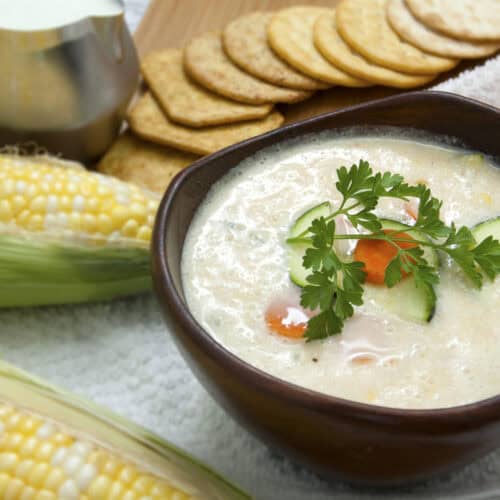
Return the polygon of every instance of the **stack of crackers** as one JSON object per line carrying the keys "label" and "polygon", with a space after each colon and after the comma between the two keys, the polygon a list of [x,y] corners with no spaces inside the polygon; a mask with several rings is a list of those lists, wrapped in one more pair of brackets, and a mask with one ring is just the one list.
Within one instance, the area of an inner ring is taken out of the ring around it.
{"label": "stack of crackers", "polygon": [[276,104],[297,102],[308,98],[316,91],[334,86],[363,87],[381,85],[399,88],[412,88],[426,85],[440,74],[456,66],[460,60],[490,56],[500,48],[500,0],[341,0],[336,9],[311,6],[295,6],[275,12],[252,12],[234,20],[221,32],[209,32],[195,38],[183,49],[167,49],[149,54],[142,62],[141,69],[149,90],[139,98],[128,114],[129,131],[119,138],[99,164],[98,170],[162,193],[174,175],[199,157],[216,151],[229,145],[279,127],[284,121],[282,114],[274,108]]}

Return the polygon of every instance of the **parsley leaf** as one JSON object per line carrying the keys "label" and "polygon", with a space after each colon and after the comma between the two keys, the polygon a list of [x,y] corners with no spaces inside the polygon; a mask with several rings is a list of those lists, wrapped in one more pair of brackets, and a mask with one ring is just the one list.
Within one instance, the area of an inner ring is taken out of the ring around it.
{"label": "parsley leaf", "polygon": [[474,259],[475,261],[490,280],[493,281],[498,274],[500,274],[500,243],[491,236],[489,236],[481,241],[473,250]]}

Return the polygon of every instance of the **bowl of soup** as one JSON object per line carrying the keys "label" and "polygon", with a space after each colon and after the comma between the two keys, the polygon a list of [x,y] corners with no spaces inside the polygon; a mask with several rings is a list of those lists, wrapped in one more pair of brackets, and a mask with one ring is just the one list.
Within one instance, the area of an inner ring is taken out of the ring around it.
{"label": "bowl of soup", "polygon": [[[303,220],[327,206],[338,206],[342,199],[336,186],[339,168],[367,161],[374,172],[398,174],[409,184],[427,186],[442,203],[440,215],[444,223],[477,228],[476,234],[498,231],[500,176],[500,110],[449,93],[415,92],[368,103],[300,122],[241,143],[198,161],[179,175],[168,189],[158,212],[153,243],[155,287],[167,324],[186,360],[206,389],[235,419],[269,445],[327,476],[365,484],[388,485],[419,480],[451,469],[483,455],[500,445],[500,372],[498,368],[500,280],[486,281],[481,291],[473,288],[454,262],[445,255],[431,255],[440,278],[432,297],[419,295],[407,279],[392,288],[364,283],[364,300],[345,321],[341,332],[308,342],[295,327],[305,324],[316,313],[301,306],[301,269],[287,241]],[[411,198],[386,198],[375,208],[379,218],[410,227],[420,210]],[[352,255],[357,245],[348,239],[336,242],[338,254]],[[334,219],[343,234],[354,230],[349,219]]]}

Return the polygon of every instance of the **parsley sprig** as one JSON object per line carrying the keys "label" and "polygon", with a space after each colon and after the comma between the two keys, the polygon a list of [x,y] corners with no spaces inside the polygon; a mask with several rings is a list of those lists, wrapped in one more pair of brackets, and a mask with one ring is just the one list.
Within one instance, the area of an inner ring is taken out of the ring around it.
{"label": "parsley sprig", "polygon": [[[402,280],[405,274],[412,274],[417,287],[423,288],[430,294],[435,295],[434,286],[440,281],[437,269],[426,260],[423,247],[429,247],[445,253],[459,266],[475,287],[482,288],[484,276],[493,281],[500,272],[500,242],[490,236],[478,243],[468,227],[447,226],[440,218],[441,201],[433,197],[431,191],[424,184],[412,185],[405,183],[401,175],[388,172],[374,174],[368,162],[361,160],[358,165],[352,165],[349,169],[342,167],[337,170],[338,181],[335,186],[342,196],[341,204],[330,215],[314,220],[309,228],[296,237],[287,239],[289,243],[306,243],[308,247],[303,258],[303,267],[311,270],[301,294],[301,305],[311,310],[319,310],[318,314],[309,320],[305,336],[308,341],[324,338],[341,332],[345,321],[354,314],[354,307],[363,304],[364,263],[344,261],[335,252],[334,241],[345,239],[377,239],[386,241],[397,249],[397,253],[386,268],[384,281],[388,287],[392,287]],[[380,199],[386,197],[409,201],[412,196],[419,200],[418,214],[414,225],[405,227],[404,233],[419,235],[410,239],[403,237],[401,232],[383,232],[381,219],[374,212]],[[354,234],[337,234],[335,218],[344,214],[355,228],[364,228],[365,232]],[[418,245],[407,248],[399,247],[400,242],[408,242]]]}

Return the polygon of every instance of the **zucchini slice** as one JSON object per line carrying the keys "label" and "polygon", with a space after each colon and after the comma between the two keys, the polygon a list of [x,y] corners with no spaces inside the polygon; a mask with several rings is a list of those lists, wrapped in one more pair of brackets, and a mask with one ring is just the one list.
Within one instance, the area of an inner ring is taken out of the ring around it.
{"label": "zucchini slice", "polygon": [[493,236],[495,239],[500,240],[500,216],[493,218],[489,219],[478,224],[472,228],[472,233],[478,243],[484,239],[489,236]]}
{"label": "zucchini slice", "polygon": [[[288,243],[288,265],[290,277],[293,282],[300,287],[304,287],[307,283],[306,278],[311,272],[305,269],[302,264],[304,255],[309,245],[302,243]],[[289,238],[295,238],[308,229],[313,221],[313,220],[330,215],[331,211],[331,206],[329,202],[324,202],[310,209],[301,215],[295,222],[291,228],[289,234]]]}

